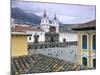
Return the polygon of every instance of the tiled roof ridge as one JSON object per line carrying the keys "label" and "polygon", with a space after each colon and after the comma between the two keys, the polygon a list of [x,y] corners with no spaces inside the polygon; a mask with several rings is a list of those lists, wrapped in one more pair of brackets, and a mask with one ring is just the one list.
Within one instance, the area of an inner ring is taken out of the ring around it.
{"label": "tiled roof ridge", "polygon": [[33,26],[27,26],[29,27],[24,26],[16,25],[15,28],[12,28],[11,31],[15,31],[15,32],[17,31],[21,32],[26,31],[43,31],[40,27],[36,28],[31,27]]}

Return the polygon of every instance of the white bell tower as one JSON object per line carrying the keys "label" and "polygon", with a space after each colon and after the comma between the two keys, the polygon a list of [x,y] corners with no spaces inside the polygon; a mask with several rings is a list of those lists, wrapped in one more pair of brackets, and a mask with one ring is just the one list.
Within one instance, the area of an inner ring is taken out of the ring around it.
{"label": "white bell tower", "polygon": [[59,22],[56,16],[56,13],[52,22],[53,25],[59,25]]}
{"label": "white bell tower", "polygon": [[49,24],[49,20],[46,13],[46,10],[44,10],[44,12],[43,16],[41,20],[41,24]]}
{"label": "white bell tower", "polygon": [[58,34],[59,30],[59,22],[56,16],[56,14],[55,14],[53,19],[52,22],[52,26],[53,24],[56,28],[56,31]]}
{"label": "white bell tower", "polygon": [[41,24],[41,29],[42,29],[46,32],[50,31],[49,30],[49,21],[48,17],[46,13],[46,10],[44,10],[44,13],[42,18],[41,21],[40,26]]}

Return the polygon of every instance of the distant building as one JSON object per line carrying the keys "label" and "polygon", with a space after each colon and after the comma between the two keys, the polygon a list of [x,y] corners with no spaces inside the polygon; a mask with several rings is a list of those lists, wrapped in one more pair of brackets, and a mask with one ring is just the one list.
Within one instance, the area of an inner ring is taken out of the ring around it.
{"label": "distant building", "polygon": [[35,31],[29,31],[31,30],[27,31],[27,32],[32,34],[33,35],[28,37],[28,42],[30,43],[35,42],[34,39],[34,35],[38,35],[39,37],[38,38],[38,42],[45,42],[45,33],[48,32],[49,32],[49,28],[51,27],[55,27],[56,34],[57,33],[59,33],[59,42],[61,42],[61,43],[65,41],[68,42],[73,41],[77,41],[77,33],[69,32],[60,32],[59,23],[59,21],[55,13],[54,17],[52,21],[50,21],[46,13],[46,11],[44,11],[41,21],[40,25],[35,26],[31,27],[35,29]]}
{"label": "distant building", "polygon": [[28,33],[33,35],[31,37],[30,35],[27,39],[27,42],[30,43],[34,43],[35,41],[35,35],[38,35],[39,36],[37,40],[39,41],[37,42],[44,42],[45,40],[45,32],[43,31],[44,30],[39,27],[34,26],[36,27],[31,27],[32,30],[28,29],[27,32]]}
{"label": "distant building", "polygon": [[[35,41],[36,42],[29,43],[29,54],[36,54],[41,53],[45,55],[54,56],[58,56],[59,55],[58,51],[61,50],[66,50],[66,41],[65,41],[62,43],[59,42],[59,33],[57,33],[54,26],[52,26],[49,28],[49,32],[46,32],[44,36],[45,37],[45,41],[44,42],[40,42],[38,41],[39,35],[34,35]],[[53,51],[54,51],[54,52],[53,53]]]}
{"label": "distant building", "polygon": [[59,42],[65,42],[63,41],[69,42],[73,42],[78,41],[78,34],[75,32],[69,31],[65,31],[67,32],[59,32]]}
{"label": "distant building", "polygon": [[77,63],[85,66],[96,68],[96,20],[91,21],[86,23],[83,23],[83,24],[77,27],[73,28],[73,30],[78,31],[78,59]]}
{"label": "distant building", "polygon": [[55,29],[58,34],[59,30],[59,22],[56,16],[56,13],[51,23],[50,22],[46,13],[46,12],[45,10],[42,18],[41,21],[40,25],[42,30],[43,29],[46,33],[47,31],[48,33],[50,26],[53,26],[57,29]]}

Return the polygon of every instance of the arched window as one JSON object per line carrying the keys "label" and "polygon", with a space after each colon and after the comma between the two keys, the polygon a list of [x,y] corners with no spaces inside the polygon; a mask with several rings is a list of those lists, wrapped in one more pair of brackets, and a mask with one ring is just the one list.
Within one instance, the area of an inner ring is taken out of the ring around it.
{"label": "arched window", "polygon": [[88,58],[84,57],[82,59],[82,64],[85,66],[87,66],[87,59]]}
{"label": "arched window", "polygon": [[95,50],[96,50],[96,35],[93,35],[92,38],[92,49]]}
{"label": "arched window", "polygon": [[82,35],[82,49],[87,49],[87,35]]}

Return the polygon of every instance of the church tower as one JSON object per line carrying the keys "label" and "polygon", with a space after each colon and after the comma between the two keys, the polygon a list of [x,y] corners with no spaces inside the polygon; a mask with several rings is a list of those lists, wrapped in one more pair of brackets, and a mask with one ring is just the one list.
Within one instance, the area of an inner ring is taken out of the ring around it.
{"label": "church tower", "polygon": [[59,22],[57,16],[56,18],[56,14],[55,13],[53,20],[52,21],[52,25],[56,27],[56,31],[58,34],[59,30]]}
{"label": "church tower", "polygon": [[50,31],[49,30],[49,21],[48,17],[46,13],[46,10],[44,10],[44,13],[42,18],[41,21],[40,26],[41,24],[41,29],[42,29],[46,32]]}
{"label": "church tower", "polygon": [[56,16],[56,13],[52,22],[53,25],[59,25],[59,22]]}
{"label": "church tower", "polygon": [[46,13],[46,10],[44,10],[44,12],[43,16],[41,20],[41,24],[49,24],[49,20]]}

